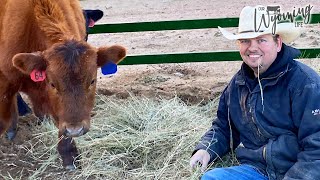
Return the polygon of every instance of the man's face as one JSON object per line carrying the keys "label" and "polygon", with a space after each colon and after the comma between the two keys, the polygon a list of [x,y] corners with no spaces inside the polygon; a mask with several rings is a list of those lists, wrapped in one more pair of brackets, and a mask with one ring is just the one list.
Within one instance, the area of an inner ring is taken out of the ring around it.
{"label": "man's face", "polygon": [[275,41],[272,35],[270,34],[266,34],[268,35],[262,35],[255,38],[249,39],[242,39],[238,40],[238,42],[240,50],[240,54],[244,62],[254,71],[255,75],[261,74],[267,70],[277,57],[277,53],[281,50],[282,45],[282,41],[280,37]]}

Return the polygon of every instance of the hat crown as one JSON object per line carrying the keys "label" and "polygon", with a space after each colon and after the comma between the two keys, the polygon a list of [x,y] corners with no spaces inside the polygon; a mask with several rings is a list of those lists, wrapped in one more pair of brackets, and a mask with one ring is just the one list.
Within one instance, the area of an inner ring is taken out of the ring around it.
{"label": "hat crown", "polygon": [[262,18],[266,18],[267,20],[267,13],[264,9],[266,8],[263,6],[257,6],[255,7],[247,6],[243,8],[240,14],[239,21],[238,33],[251,32],[262,32],[271,28],[265,26],[264,21],[263,23]]}
{"label": "hat crown", "polygon": [[221,32],[226,38],[231,40],[242,39],[248,39],[255,38],[262,35],[271,34],[278,34],[282,38],[283,42],[287,43],[291,42],[300,36],[301,30],[300,28],[295,27],[294,23],[284,23],[276,24],[276,18],[272,17],[276,13],[280,13],[280,6],[266,6],[259,5],[254,7],[248,6],[244,7],[241,12],[239,18],[239,25],[237,34],[232,33],[218,26],[218,27]]}

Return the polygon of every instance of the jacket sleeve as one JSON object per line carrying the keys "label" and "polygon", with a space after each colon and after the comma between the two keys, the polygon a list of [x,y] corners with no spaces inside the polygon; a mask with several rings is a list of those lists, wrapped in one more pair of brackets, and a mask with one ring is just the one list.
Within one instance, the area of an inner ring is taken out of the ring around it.
{"label": "jacket sleeve", "polygon": [[228,117],[228,109],[229,89],[231,88],[226,87],[221,96],[220,99],[217,112],[217,119],[213,120],[211,128],[204,134],[195,149],[194,154],[198,149],[203,149],[210,153],[210,163],[218,157],[222,157],[223,156],[230,151],[230,128],[229,123],[230,123],[231,124],[233,144],[233,148],[239,145],[239,134],[235,129],[232,123],[232,122],[231,118],[229,122]]}
{"label": "jacket sleeve", "polygon": [[320,179],[320,109],[320,89],[319,84],[312,84],[308,85],[302,90],[294,95],[292,103],[292,109],[293,119],[295,124],[298,129],[298,138],[301,149],[297,156],[297,162],[289,169],[285,175],[284,180],[293,179],[302,179],[306,180],[311,179]]}

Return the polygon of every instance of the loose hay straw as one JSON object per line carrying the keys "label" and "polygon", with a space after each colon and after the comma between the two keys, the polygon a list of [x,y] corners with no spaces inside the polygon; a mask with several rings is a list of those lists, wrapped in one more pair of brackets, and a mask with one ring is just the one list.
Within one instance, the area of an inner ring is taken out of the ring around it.
{"label": "loose hay straw", "polygon": [[41,163],[41,167],[34,171],[30,177],[32,179],[41,179],[49,174],[56,179],[199,179],[200,171],[191,171],[189,164],[189,160],[194,147],[200,138],[210,126],[215,114],[217,106],[216,100],[204,106],[188,106],[177,98],[166,100],[165,99],[155,100],[144,98],[131,97],[129,100],[120,100],[98,95],[96,99],[96,105],[94,109],[95,116],[93,117],[90,132],[83,136],[75,139],[78,148],[81,154],[81,168],[73,172],[69,173],[62,170],[62,163],[56,149],[58,141],[57,136],[57,130],[49,120],[40,127],[35,127],[36,132],[32,141],[33,146],[27,150],[31,157],[36,161]]}

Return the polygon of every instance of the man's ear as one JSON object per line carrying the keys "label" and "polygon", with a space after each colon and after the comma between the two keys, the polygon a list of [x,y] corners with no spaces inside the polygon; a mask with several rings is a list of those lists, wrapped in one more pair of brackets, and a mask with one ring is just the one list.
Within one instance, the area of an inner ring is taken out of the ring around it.
{"label": "man's ear", "polygon": [[19,53],[14,56],[12,60],[14,67],[15,67],[25,74],[29,74],[34,70],[44,71],[46,69],[47,65],[43,57],[40,52],[37,52],[33,53]]}
{"label": "man's ear", "polygon": [[98,49],[97,56],[97,63],[98,67],[101,67],[108,62],[111,62],[117,64],[122,60],[125,58],[126,54],[126,50],[125,48],[121,46],[115,45],[116,46],[106,47],[101,47]]}
{"label": "man's ear", "polygon": [[282,48],[283,41],[281,36],[278,36],[277,41],[277,52],[280,52]]}

